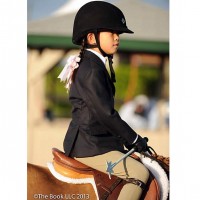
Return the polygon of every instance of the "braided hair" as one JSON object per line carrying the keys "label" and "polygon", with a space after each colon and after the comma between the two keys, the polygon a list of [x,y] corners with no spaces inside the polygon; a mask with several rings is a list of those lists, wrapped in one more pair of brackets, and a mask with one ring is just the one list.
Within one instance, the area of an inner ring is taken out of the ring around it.
{"label": "braided hair", "polygon": [[[86,40],[87,39],[83,38],[81,46],[81,51],[80,49],[79,57],[82,59],[84,56],[84,54],[86,46]],[[81,61],[80,60],[80,62],[81,62]]]}
{"label": "braided hair", "polygon": [[[85,37],[82,41],[80,52],[78,56],[79,57],[81,58],[79,62],[79,66],[84,56],[84,54],[86,46],[86,42]],[[73,74],[72,76],[72,80],[74,83],[75,76],[77,72],[77,69],[75,69]]]}

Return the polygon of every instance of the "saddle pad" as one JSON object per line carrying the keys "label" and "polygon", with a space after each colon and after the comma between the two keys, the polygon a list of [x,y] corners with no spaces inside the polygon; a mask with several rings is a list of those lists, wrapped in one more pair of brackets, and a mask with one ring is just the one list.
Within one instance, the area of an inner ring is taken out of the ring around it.
{"label": "saddle pad", "polygon": [[141,158],[142,163],[149,169],[156,179],[158,183],[160,190],[161,200],[166,200],[168,198],[169,188],[169,181],[167,175],[164,170],[159,164],[159,163],[154,160],[151,159],[147,157],[145,157],[141,155],[140,160]]}
{"label": "saddle pad", "polygon": [[[97,199],[98,200],[99,200],[97,189],[94,179],[92,175],[87,175],[87,173],[84,177],[83,173],[81,176],[76,176],[76,175],[74,172],[73,176],[69,170],[67,173],[67,169],[63,167],[66,172],[63,172],[62,166],[59,166],[58,168],[58,164],[54,162],[48,162],[47,165],[48,168],[54,177],[63,182],[65,182],[71,184],[90,184],[92,185],[96,195]],[[79,174],[78,172],[77,174]],[[70,177],[69,175],[70,173]]]}

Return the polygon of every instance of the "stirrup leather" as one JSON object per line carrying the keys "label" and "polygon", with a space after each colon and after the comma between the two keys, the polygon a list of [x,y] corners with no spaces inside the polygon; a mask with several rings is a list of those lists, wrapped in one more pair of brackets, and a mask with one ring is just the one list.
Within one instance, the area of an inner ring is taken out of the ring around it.
{"label": "stirrup leather", "polygon": [[140,180],[139,179],[131,178],[126,178],[125,180],[129,183],[130,183],[134,184],[138,186],[143,190],[145,189],[146,184]]}

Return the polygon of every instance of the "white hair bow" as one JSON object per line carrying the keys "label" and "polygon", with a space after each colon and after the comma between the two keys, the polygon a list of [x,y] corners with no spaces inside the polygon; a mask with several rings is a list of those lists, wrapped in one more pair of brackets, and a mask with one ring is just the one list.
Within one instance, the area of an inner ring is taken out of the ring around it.
{"label": "white hair bow", "polygon": [[65,82],[67,79],[67,82],[65,86],[67,89],[68,92],[69,90],[72,82],[72,78],[74,70],[79,67],[78,61],[79,63],[81,59],[79,56],[74,55],[69,57],[66,64],[61,72],[58,77],[58,79],[59,77],[61,82]]}

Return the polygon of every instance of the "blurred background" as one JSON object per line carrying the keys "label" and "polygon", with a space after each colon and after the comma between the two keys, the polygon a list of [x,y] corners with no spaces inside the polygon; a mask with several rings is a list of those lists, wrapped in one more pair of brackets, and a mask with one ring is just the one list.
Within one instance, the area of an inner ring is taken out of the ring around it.
{"label": "blurred background", "polygon": [[[149,145],[153,147],[159,155],[169,156],[169,0],[111,0],[109,1],[121,9],[126,17],[127,25],[130,29],[134,31],[134,34],[122,34],[118,53],[114,55],[114,66],[116,74],[116,109],[124,120],[137,132],[141,135],[149,138]],[[52,160],[51,148],[55,147],[63,150],[63,140],[71,118],[71,105],[69,104],[67,91],[57,77],[63,68],[68,57],[72,54],[79,54],[79,47],[72,44],[71,38],[74,18],[77,10],[89,0],[27,0],[27,37],[28,75],[27,79],[28,97],[28,162],[45,166],[47,162]]]}

